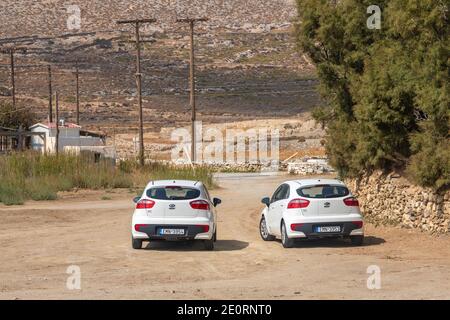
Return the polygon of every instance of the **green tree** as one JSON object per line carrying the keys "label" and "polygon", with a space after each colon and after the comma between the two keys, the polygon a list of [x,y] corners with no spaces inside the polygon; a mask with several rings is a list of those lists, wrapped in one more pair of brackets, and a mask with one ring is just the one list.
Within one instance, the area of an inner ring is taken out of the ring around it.
{"label": "green tree", "polygon": [[35,113],[31,112],[29,108],[19,108],[15,109],[10,103],[1,102],[0,105],[0,126],[14,129],[18,129],[22,125],[23,128],[26,129],[35,123]]}
{"label": "green tree", "polygon": [[367,10],[373,1],[357,0],[297,0],[299,16],[296,32],[299,48],[308,54],[316,65],[321,84],[321,92],[328,105],[314,111],[313,116],[327,127],[326,149],[332,165],[336,167],[342,176],[356,176],[374,169],[391,170],[395,168],[406,168],[417,183],[439,189],[450,187],[449,166],[449,94],[448,89],[449,65],[449,43],[448,2],[432,0],[402,0],[378,1],[382,14],[382,30],[367,29],[366,22],[368,17]]}

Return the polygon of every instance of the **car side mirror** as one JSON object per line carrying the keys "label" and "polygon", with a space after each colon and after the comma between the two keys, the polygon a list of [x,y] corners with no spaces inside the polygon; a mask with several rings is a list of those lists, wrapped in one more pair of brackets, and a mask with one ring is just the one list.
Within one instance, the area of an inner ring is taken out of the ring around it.
{"label": "car side mirror", "polygon": [[222,203],[221,199],[217,198],[215,198],[214,197],[213,202],[214,207],[216,207],[220,204]]}
{"label": "car side mirror", "polygon": [[262,199],[261,202],[267,206],[268,208],[270,205],[270,198],[268,197],[266,197]]}
{"label": "car side mirror", "polygon": [[138,203],[140,201],[141,197],[137,196],[138,197],[133,198],[133,202],[136,203]]}

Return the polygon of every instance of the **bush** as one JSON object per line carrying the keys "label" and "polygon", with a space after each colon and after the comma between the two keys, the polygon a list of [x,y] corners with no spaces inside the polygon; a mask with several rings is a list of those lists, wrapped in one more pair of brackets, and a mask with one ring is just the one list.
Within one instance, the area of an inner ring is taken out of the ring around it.
{"label": "bush", "polygon": [[25,184],[25,193],[26,197],[36,201],[47,200],[55,200],[57,197],[57,185],[56,185],[47,179],[44,178],[40,179],[29,179]]}
{"label": "bush", "polygon": [[407,173],[416,181],[421,185],[429,187],[433,187],[438,190],[447,190],[450,186],[450,140],[438,141],[432,137],[426,137],[422,134],[419,134],[414,137],[415,144],[413,145],[413,149],[418,151],[411,158],[410,166],[408,166]]}
{"label": "bush", "polygon": [[0,184],[0,202],[4,203],[6,205],[20,205],[24,203],[24,198],[22,192],[21,193],[18,185],[14,185],[11,181],[3,180]]}

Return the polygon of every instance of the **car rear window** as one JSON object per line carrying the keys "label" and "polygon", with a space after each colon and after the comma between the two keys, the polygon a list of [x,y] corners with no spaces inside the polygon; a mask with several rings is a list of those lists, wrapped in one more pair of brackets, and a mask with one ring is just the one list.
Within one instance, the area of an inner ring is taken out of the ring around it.
{"label": "car rear window", "polygon": [[159,187],[151,188],[147,190],[147,196],[152,199],[159,200],[189,200],[197,198],[200,196],[200,190],[195,188],[176,186],[166,186],[164,187]]}
{"label": "car rear window", "polygon": [[309,198],[335,198],[347,196],[349,194],[349,190],[345,186],[339,185],[316,185],[312,186],[304,187],[297,189],[298,195],[302,197]]}

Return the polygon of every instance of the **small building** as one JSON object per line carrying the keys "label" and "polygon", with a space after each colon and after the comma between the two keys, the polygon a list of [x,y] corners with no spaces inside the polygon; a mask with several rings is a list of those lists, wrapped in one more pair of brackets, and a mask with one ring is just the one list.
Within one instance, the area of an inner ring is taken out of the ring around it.
{"label": "small building", "polygon": [[[77,154],[83,151],[90,151],[108,158],[115,158],[115,151],[111,148],[106,146],[106,136],[101,134],[96,133],[83,130],[81,126],[61,120],[58,127],[59,131],[58,148],[58,152],[69,152]],[[56,138],[57,132],[56,127],[56,123],[38,123],[30,127],[30,131],[33,133],[40,133],[40,136],[32,136],[31,141],[31,149],[39,151],[43,153],[56,153]]]}

